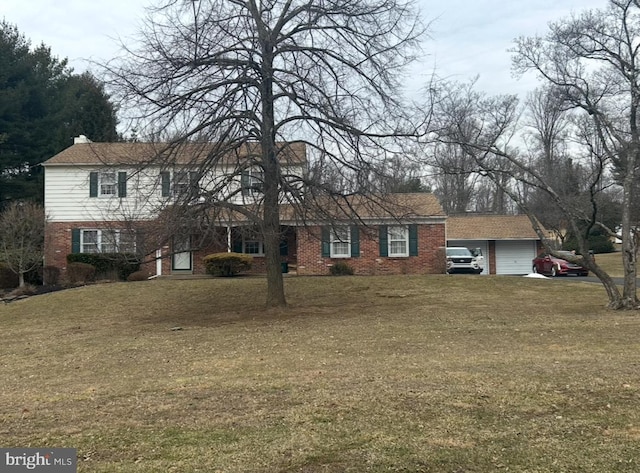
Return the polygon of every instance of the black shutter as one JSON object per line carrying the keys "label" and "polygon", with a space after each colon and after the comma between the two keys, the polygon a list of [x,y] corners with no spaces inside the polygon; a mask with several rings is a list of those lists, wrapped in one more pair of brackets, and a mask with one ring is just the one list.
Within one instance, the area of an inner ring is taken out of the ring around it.
{"label": "black shutter", "polygon": [[351,257],[359,257],[360,255],[359,229],[359,227],[355,226],[350,226],[351,250]]}
{"label": "black shutter", "polygon": [[118,197],[123,198],[127,196],[127,173],[125,172],[118,172]]}
{"label": "black shutter", "polygon": [[79,253],[81,252],[80,243],[80,232],[81,230],[77,228],[73,228],[71,232],[72,243],[71,248],[71,253]]}
{"label": "black shutter", "polygon": [[321,238],[322,242],[321,247],[321,256],[324,257],[330,257],[330,231],[328,227],[322,227],[321,232]]}
{"label": "black shutter", "polygon": [[89,196],[92,197],[97,197],[98,195],[98,172],[90,172],[89,181],[89,185],[90,187],[89,192]]}
{"label": "black shutter", "polygon": [[170,172],[166,171],[164,171],[160,173],[161,179],[161,187],[162,197],[170,197]]}
{"label": "black shutter", "polygon": [[409,232],[409,256],[418,256],[418,228],[417,224],[412,224],[408,226]]}
{"label": "black shutter", "polygon": [[281,239],[279,248],[280,250],[280,256],[288,256],[288,241],[286,238],[282,240]]}
{"label": "black shutter", "polygon": [[381,225],[379,228],[379,255],[382,257],[388,257],[388,227],[385,225]]}

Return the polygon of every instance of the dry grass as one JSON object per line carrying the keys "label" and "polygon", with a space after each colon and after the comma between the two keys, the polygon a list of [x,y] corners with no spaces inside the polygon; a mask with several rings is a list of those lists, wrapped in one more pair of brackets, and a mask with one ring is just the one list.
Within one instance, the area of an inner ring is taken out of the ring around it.
{"label": "dry grass", "polygon": [[618,252],[598,254],[596,256],[596,262],[612,277],[620,278],[624,276],[624,271],[622,261],[622,254],[619,250]]}
{"label": "dry grass", "polygon": [[575,279],[552,280],[474,276],[287,278],[289,310],[263,311],[264,279],[138,282],[94,286],[50,294],[0,306],[0,446],[54,446],[79,448],[79,472],[496,472],[636,472],[640,470],[640,319],[630,313],[607,312],[602,287]]}

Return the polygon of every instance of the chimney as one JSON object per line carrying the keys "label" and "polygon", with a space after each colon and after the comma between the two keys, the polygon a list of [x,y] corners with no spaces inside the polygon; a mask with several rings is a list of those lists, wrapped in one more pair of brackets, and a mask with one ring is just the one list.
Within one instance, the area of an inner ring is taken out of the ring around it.
{"label": "chimney", "polygon": [[90,141],[85,135],[79,135],[78,137],[74,137],[74,144],[89,143],[91,143],[91,139]]}

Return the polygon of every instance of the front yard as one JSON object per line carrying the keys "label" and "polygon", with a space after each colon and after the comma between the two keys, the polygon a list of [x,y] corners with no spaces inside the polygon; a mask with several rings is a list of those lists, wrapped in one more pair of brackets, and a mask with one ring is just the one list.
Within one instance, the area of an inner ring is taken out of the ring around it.
{"label": "front yard", "polygon": [[264,279],[250,278],[118,283],[79,288],[0,305],[0,445],[8,447],[77,447],[80,472],[498,472],[637,472],[640,468],[640,320],[635,313],[605,311],[606,296],[601,286],[576,279],[562,281],[486,276],[286,278],[289,310],[264,311]]}

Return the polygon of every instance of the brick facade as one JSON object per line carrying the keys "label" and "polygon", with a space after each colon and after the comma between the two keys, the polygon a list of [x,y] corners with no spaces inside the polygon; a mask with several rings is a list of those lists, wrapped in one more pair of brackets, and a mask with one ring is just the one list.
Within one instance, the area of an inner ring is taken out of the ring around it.
{"label": "brick facade", "polygon": [[[124,228],[121,222],[111,222],[79,221],[77,222],[59,222],[47,223],[45,230],[45,246],[44,265],[57,267],[64,272],[67,265],[67,255],[72,253],[72,229],[120,229]],[[209,254],[227,251],[226,230],[222,228],[219,235],[211,237],[209,242],[203,245],[197,235],[192,236],[194,244],[199,243],[199,248],[191,252],[191,269],[183,272],[197,274],[206,274],[203,258]],[[147,254],[141,269],[145,270],[150,275],[157,275],[157,247],[160,246],[160,256],[161,274],[165,275],[174,273],[172,265],[173,261],[172,247],[170,243],[155,246],[153,242],[145,241]],[[281,256],[281,261],[295,267],[297,254],[296,235],[295,229],[289,227],[285,232],[286,249]],[[262,274],[266,272],[265,258],[261,256],[255,256],[251,273]],[[138,229],[143,233],[144,227],[148,225],[152,226],[154,222],[139,222]],[[234,240],[238,240],[239,236],[234,236]]]}
{"label": "brick facade", "polygon": [[[360,257],[334,259],[321,257],[321,226],[296,228],[290,227],[285,230],[286,251],[282,250],[281,261],[301,275],[324,275],[329,273],[329,266],[338,261],[345,261],[354,268],[356,274],[369,275],[398,274],[426,274],[443,272],[441,248],[445,246],[445,234],[444,223],[418,225],[418,256],[404,257],[380,257],[376,226],[360,231]],[[92,229],[112,229],[123,228],[116,222],[55,222],[46,224],[45,235],[45,265],[58,267],[65,272],[67,264],[66,256],[72,252],[72,232],[73,228]],[[185,272],[197,274],[205,274],[203,259],[208,254],[227,251],[226,242],[221,239],[217,239],[209,244],[192,252],[191,259],[192,269]],[[172,249],[170,243],[160,247],[161,275],[172,274]],[[157,274],[156,252],[150,252],[141,268],[151,275]],[[266,272],[265,257],[255,255],[251,274],[262,274]]]}
{"label": "brick facade", "polygon": [[401,274],[436,274],[444,272],[444,254],[442,249],[445,245],[445,223],[436,224],[418,224],[418,255],[407,257],[381,257],[377,235],[377,227],[372,227],[364,231],[360,231],[360,256],[349,258],[328,258],[322,256],[321,227],[298,228],[297,271],[298,275],[324,275],[329,274],[330,265],[342,260],[354,268],[355,274],[368,275]]}

